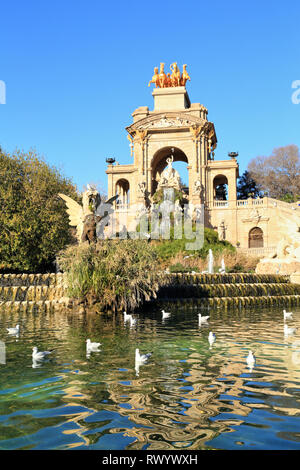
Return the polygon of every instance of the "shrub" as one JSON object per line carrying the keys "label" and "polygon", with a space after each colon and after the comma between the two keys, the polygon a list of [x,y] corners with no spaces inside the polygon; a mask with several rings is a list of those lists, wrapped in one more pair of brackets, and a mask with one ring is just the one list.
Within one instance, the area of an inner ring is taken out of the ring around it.
{"label": "shrub", "polygon": [[69,247],[60,253],[58,258],[60,266],[66,271],[69,294],[72,298],[79,299],[90,305],[97,303],[100,310],[119,310],[123,309],[134,310],[144,301],[156,296],[159,285],[159,276],[156,269],[157,255],[155,251],[146,241],[140,240],[101,240],[94,244],[83,244]]}
{"label": "shrub", "polygon": [[185,266],[181,263],[177,263],[169,266],[169,271],[172,273],[185,273],[193,271],[197,272],[199,271],[198,267],[194,266],[190,267]]}
{"label": "shrub", "polygon": [[194,241],[192,240],[186,239],[183,235],[183,239],[174,239],[174,231],[171,227],[171,240],[160,240],[151,242],[155,248],[157,252],[159,258],[164,261],[169,260],[182,252],[183,256],[195,255],[205,260],[208,255],[210,247],[216,256],[224,251],[235,253],[235,248],[227,241],[220,241],[218,237],[218,233],[211,229],[204,227],[204,242],[203,247],[199,250],[186,250],[186,244]]}

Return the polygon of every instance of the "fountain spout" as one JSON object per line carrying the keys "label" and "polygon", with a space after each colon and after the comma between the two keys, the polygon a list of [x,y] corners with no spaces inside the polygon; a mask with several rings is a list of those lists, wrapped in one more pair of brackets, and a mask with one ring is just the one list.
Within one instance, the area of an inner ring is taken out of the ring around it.
{"label": "fountain spout", "polygon": [[211,249],[209,249],[208,264],[208,272],[209,274],[213,274],[214,272],[214,266],[213,268],[214,263],[214,259],[213,254]]}
{"label": "fountain spout", "polygon": [[220,267],[219,271],[221,274],[225,274],[226,272],[225,264],[224,259],[225,258],[222,258],[221,263],[221,269]]}

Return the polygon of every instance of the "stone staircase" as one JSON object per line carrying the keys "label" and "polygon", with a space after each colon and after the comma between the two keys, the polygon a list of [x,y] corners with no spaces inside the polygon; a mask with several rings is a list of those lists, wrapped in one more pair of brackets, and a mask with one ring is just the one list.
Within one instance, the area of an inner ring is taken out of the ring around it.
{"label": "stone staircase", "polygon": [[69,300],[66,296],[66,287],[63,274],[48,273],[50,274],[0,274],[0,309],[5,309],[10,308],[18,309],[23,311],[41,309],[48,309],[57,308],[68,305]]}

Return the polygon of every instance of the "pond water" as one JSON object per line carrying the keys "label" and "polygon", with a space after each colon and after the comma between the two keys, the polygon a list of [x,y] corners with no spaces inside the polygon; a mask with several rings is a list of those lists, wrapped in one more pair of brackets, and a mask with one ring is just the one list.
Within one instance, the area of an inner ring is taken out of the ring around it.
{"label": "pond water", "polygon": [[[107,316],[57,313],[17,313],[3,312],[0,317],[0,336],[2,351],[0,370],[0,449],[101,449],[110,450],[249,449],[300,449],[300,309],[293,308],[293,319],[288,322],[289,327],[298,328],[294,334],[285,335],[282,309],[225,312],[220,309],[209,311],[209,323],[199,327],[197,314],[200,310],[183,303],[181,307],[161,304],[135,316],[138,322],[132,326],[121,317]],[[33,365],[31,354],[33,345],[42,350],[54,349],[49,360]],[[137,346],[141,353],[153,352],[147,363],[135,369],[135,350]],[[101,342],[100,351],[86,355],[86,338]],[[250,348],[255,352],[256,364],[252,370],[247,366],[246,359]],[[7,335],[6,328],[20,325],[20,337]],[[208,341],[209,331],[213,331],[217,338],[211,347]],[[162,308],[171,312],[171,316],[162,321]]]}

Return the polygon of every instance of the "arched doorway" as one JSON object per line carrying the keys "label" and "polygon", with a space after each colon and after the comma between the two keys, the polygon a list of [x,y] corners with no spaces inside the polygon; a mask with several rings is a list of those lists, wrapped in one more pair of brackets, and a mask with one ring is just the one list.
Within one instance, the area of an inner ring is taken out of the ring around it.
{"label": "arched doorway", "polygon": [[130,186],[128,180],[122,178],[116,182],[115,194],[119,196],[117,200],[116,201],[116,208],[120,208],[119,209],[128,207],[130,202],[129,197]]}
{"label": "arched doorway", "polygon": [[220,201],[224,201],[228,200],[228,180],[226,176],[221,174],[214,177],[213,184],[214,200]]}
{"label": "arched doorway", "polygon": [[161,149],[155,153],[152,159],[151,166],[151,195],[153,195],[157,189],[158,183],[160,176],[163,171],[167,166],[167,158],[173,155],[173,166],[180,174],[182,182],[182,190],[188,194],[188,185],[189,187],[188,178],[188,171],[186,168],[182,173],[182,165],[176,165],[176,162],[183,162],[188,166],[188,159],[185,153],[181,149],[174,147],[169,146]]}
{"label": "arched doorway", "polygon": [[248,244],[249,248],[259,248],[264,246],[263,232],[261,228],[257,227],[253,227],[249,232],[248,241],[249,239]]}

